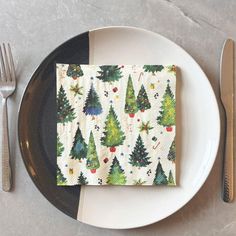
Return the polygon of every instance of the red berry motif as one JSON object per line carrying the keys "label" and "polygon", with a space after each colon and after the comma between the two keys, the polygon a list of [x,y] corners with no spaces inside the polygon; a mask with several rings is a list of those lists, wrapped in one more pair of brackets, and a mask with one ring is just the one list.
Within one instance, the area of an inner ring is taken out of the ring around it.
{"label": "red berry motif", "polygon": [[91,171],[90,169],[91,173],[96,173],[96,169],[91,169]]}
{"label": "red berry motif", "polygon": [[114,147],[110,147],[110,152],[115,152],[116,150],[116,148]]}
{"label": "red berry motif", "polygon": [[146,110],[142,109],[141,112],[144,112]]}
{"label": "red berry motif", "polygon": [[114,86],[113,91],[115,94],[118,90],[118,88],[116,87],[115,88]]}
{"label": "red berry motif", "polygon": [[170,126],[171,127],[166,127],[166,131],[168,132],[172,132],[172,127]]}
{"label": "red berry motif", "polygon": [[132,113],[128,115],[130,116],[128,117],[132,118],[136,115]]}
{"label": "red berry motif", "polygon": [[108,157],[104,158],[103,162],[104,160],[104,163],[106,163],[110,160],[107,158]]}

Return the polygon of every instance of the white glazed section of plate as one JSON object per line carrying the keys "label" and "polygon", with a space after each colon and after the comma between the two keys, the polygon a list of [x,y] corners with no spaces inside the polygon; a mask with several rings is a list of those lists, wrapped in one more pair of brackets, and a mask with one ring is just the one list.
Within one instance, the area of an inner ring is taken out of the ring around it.
{"label": "white glazed section of plate", "polygon": [[107,228],[125,229],[143,226],[156,222],[174,213],[189,201],[197,192],[205,181],[214,163],[218,148],[220,133],[220,124],[218,107],[214,93],[207,78],[199,66],[187,52],[169,40],[160,35],[141,29],[129,27],[109,27],[94,30],[90,32],[90,64],[176,64],[182,72],[177,80],[178,87],[177,110],[177,159],[178,157],[179,185],[176,187],[156,186],[150,187],[130,186],[118,187],[107,186],[103,187],[97,186],[88,186],[82,187],[82,196],[80,200],[80,206],[78,214],[78,220],[91,225]]}

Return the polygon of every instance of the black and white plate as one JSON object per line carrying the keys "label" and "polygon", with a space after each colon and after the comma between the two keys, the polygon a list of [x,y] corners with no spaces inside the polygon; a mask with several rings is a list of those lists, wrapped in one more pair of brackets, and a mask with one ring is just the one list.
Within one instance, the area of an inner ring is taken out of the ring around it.
{"label": "black and white plate", "polygon": [[[219,111],[214,94],[207,78],[199,66],[187,52],[169,40],[157,34],[141,29],[129,27],[107,27],[86,32],[71,39],[61,45],[45,58],[33,75],[25,91],[22,101],[19,114],[18,127],[20,148],[25,165],[33,181],[43,195],[60,210],[75,219],[95,226],[109,228],[132,228],[142,226],[156,222],[174,213],[189,201],[197,192],[205,181],[213,165],[218,148],[220,131]],[[179,185],[175,187],[164,187],[154,186],[150,187],[134,186],[86,186],[60,187],[56,186],[56,88],[55,63],[100,64],[176,64],[182,72],[177,80],[177,89],[179,93],[177,100],[177,140],[178,176]]]}

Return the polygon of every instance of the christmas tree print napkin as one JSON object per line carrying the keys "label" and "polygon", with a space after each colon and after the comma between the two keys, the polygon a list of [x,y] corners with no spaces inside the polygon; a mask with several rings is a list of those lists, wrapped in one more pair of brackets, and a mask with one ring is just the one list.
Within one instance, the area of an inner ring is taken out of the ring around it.
{"label": "christmas tree print napkin", "polygon": [[176,156],[175,141],[175,111],[176,69],[174,65],[167,66],[157,65],[94,65],[56,64],[57,88],[57,185],[176,185],[175,160]]}

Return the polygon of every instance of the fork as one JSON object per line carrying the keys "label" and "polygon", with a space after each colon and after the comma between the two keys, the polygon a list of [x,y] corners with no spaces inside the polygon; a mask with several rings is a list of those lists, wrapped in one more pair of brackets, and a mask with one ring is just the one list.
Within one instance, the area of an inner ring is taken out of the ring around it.
{"label": "fork", "polygon": [[1,44],[0,46],[0,94],[2,97],[2,187],[3,191],[8,192],[11,190],[11,183],[12,185],[11,176],[10,154],[9,143],[8,125],[7,106],[7,98],[13,94],[16,88],[16,78],[15,71],[11,49],[9,44],[7,44],[7,48],[4,43],[1,48]]}

